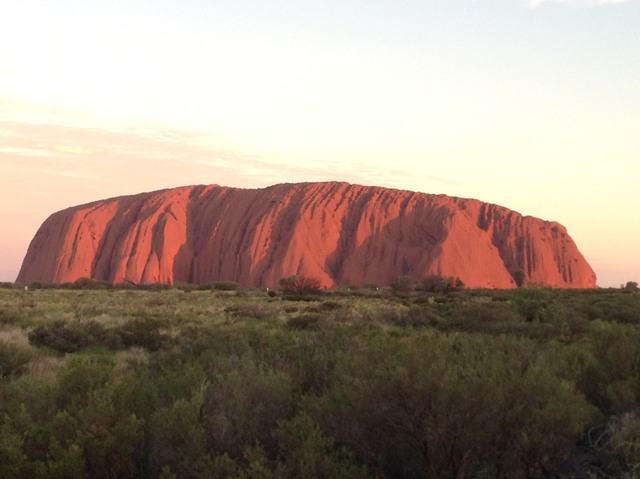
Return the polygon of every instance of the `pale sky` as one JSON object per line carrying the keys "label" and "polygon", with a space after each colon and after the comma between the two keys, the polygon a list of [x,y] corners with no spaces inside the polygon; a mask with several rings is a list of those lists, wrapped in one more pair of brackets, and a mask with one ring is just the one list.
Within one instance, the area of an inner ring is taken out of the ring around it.
{"label": "pale sky", "polygon": [[14,281],[30,240],[42,222],[54,211],[99,199],[197,183],[256,188],[284,182],[336,180],[478,199],[563,224],[597,274],[600,287],[640,280],[640,24],[640,0],[531,0],[261,0],[136,0],[19,0],[0,7],[0,175],[0,281]]}

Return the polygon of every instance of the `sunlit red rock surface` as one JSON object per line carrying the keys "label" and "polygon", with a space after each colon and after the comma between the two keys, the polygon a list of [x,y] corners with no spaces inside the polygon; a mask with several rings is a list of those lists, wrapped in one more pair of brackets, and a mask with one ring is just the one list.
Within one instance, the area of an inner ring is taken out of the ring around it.
{"label": "sunlit red rock surface", "polygon": [[515,286],[512,274],[519,269],[525,272],[527,281],[556,287],[591,288],[596,286],[595,274],[561,224],[518,214],[506,208],[473,200],[390,189],[330,182],[320,183],[281,184],[263,189],[242,189],[217,186],[190,186],[105,200],[60,211],[48,218],[32,240],[17,280],[24,283],[37,281],[63,283],[86,277],[118,283],[204,283],[220,280],[234,280],[245,286],[277,286],[281,278],[297,274],[318,277],[324,286],[377,284],[388,286],[396,277],[406,275],[419,279],[431,274],[460,277],[468,287],[510,288]]}

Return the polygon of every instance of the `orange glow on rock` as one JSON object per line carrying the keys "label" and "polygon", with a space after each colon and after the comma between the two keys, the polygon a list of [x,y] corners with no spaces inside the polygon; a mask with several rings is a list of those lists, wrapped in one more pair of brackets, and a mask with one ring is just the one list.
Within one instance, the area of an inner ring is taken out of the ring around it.
{"label": "orange glow on rock", "polygon": [[119,283],[205,283],[218,280],[232,280],[251,287],[276,287],[281,278],[297,275],[318,278],[323,288],[345,284],[389,284],[398,276],[410,276],[419,280],[430,275],[459,277],[468,287],[515,288],[513,272],[523,270],[528,281],[555,287],[591,288],[596,286],[596,276],[562,225],[522,215],[503,207],[475,200],[334,182],[316,183],[282,184],[263,189],[242,189],[217,186],[191,186],[106,200],[67,209],[54,214],[45,221],[32,241],[18,277],[20,283],[39,281],[62,283],[85,277]]}

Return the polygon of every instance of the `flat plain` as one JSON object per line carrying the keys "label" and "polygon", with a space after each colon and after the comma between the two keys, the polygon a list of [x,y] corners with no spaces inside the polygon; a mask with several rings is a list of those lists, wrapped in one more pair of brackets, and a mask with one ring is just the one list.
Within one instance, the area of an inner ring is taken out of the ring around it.
{"label": "flat plain", "polygon": [[55,288],[36,285],[27,291],[9,284],[0,290],[0,477],[188,478],[195,477],[377,477],[392,478],[635,477],[640,464],[640,295],[634,288],[579,290],[536,288],[429,292],[416,288],[345,288],[308,294],[240,288],[233,284],[118,289],[104,284],[86,282]]}

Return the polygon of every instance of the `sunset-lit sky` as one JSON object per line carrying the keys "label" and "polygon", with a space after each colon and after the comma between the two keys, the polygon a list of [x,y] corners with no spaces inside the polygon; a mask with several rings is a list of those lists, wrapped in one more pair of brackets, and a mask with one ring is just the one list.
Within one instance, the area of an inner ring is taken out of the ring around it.
{"label": "sunset-lit sky", "polygon": [[284,182],[335,180],[475,198],[564,225],[598,275],[599,286],[616,286],[640,278],[640,0],[593,1],[461,0],[227,0],[109,0],[19,0],[0,7],[0,183],[0,281],[14,281],[30,240],[42,222],[56,210],[98,199],[191,184],[261,187]]}

